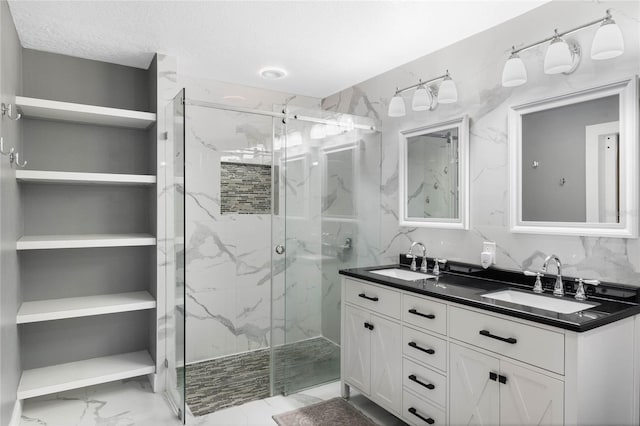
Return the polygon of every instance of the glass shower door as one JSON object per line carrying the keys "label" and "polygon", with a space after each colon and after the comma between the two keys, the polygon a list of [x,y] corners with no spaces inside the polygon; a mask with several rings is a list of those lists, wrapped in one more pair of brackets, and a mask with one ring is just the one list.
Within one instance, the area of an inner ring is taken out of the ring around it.
{"label": "glass shower door", "polygon": [[167,395],[184,425],[185,419],[185,324],[185,252],[184,248],[185,224],[185,199],[185,107],[184,103],[185,93],[183,88],[166,108],[167,140],[165,147],[165,163],[166,231],[166,278],[167,342],[166,346],[167,356]]}
{"label": "glass shower door", "polygon": [[[337,270],[356,265],[355,245],[358,240],[358,215],[360,199],[358,189],[359,162],[362,157],[367,139],[355,125],[357,118],[344,114],[339,115],[325,111],[295,109],[296,119],[290,118],[284,123],[274,119],[274,188],[278,189],[274,202],[274,211],[272,228],[274,240],[273,262],[272,379],[273,393],[290,393],[336,380],[340,377],[340,281]],[[371,146],[379,151],[379,145],[373,140]]]}

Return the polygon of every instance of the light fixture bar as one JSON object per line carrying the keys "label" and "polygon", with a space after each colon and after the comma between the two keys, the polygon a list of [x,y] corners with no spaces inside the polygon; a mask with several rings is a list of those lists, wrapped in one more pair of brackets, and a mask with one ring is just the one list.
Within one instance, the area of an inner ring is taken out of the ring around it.
{"label": "light fixture bar", "polygon": [[446,78],[446,77],[449,76],[448,70],[445,74],[438,77],[433,78],[427,81],[423,82],[420,79],[419,83],[400,89],[397,89],[395,93],[397,95],[406,91],[423,85],[425,86],[438,80]]}
{"label": "light fixture bar", "polygon": [[557,37],[562,37],[573,33],[588,27],[604,22],[604,21],[612,18],[612,16],[609,9],[607,9],[605,18],[601,18],[571,29],[563,32],[558,32],[556,28],[554,31],[554,35],[552,36],[517,49],[512,48],[511,54],[517,54],[535,47],[548,42],[552,40]]}

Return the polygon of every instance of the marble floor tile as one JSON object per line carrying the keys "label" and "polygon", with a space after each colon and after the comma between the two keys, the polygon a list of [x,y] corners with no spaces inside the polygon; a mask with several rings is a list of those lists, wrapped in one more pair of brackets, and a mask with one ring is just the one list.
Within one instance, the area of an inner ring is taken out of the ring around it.
{"label": "marble floor tile", "polygon": [[[115,382],[28,400],[25,403],[20,426],[179,426],[180,422],[170,408],[165,396],[159,393],[153,393],[146,379]],[[336,397],[340,395],[340,385],[338,381],[286,396],[279,395],[220,410],[211,414],[196,417],[187,414],[187,426],[275,426],[272,416]],[[352,392],[351,403],[381,426],[405,426],[403,422],[355,392]]]}

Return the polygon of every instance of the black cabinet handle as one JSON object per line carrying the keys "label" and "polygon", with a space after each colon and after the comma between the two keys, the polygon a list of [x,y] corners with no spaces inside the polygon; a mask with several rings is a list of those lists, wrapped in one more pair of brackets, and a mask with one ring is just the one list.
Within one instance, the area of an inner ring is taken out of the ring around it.
{"label": "black cabinet handle", "polygon": [[426,418],[417,413],[417,411],[415,408],[411,407],[408,410],[408,412],[419,418],[424,421],[428,424],[433,424],[436,422],[431,418]]}
{"label": "black cabinet handle", "polygon": [[435,354],[435,351],[432,349],[426,349],[419,346],[414,342],[410,342],[407,344],[411,347],[424,352],[431,355]]}
{"label": "black cabinet handle", "polygon": [[498,381],[503,384],[506,384],[507,380],[507,378],[505,376],[501,375],[498,376]]}
{"label": "black cabinet handle", "polygon": [[370,297],[368,296],[364,293],[360,293],[358,296],[365,299],[376,302],[380,299],[379,298],[374,296],[375,297]]}
{"label": "black cabinet handle", "polygon": [[489,375],[490,380],[495,381],[497,380],[498,376],[495,372],[490,372]]}
{"label": "black cabinet handle", "polygon": [[415,309],[410,309],[408,312],[412,314],[420,316],[426,318],[431,319],[435,319],[435,315],[431,314],[423,314],[419,312]]}
{"label": "black cabinet handle", "polygon": [[364,328],[366,328],[370,330],[373,330],[374,328],[373,324],[366,322],[364,324]]}
{"label": "black cabinet handle", "polygon": [[435,389],[435,385],[434,385],[430,383],[425,383],[419,380],[418,380],[416,376],[412,374],[407,377],[412,381],[430,390],[431,390]]}
{"label": "black cabinet handle", "polygon": [[482,330],[478,332],[480,333],[478,334],[488,337],[505,342],[511,344],[515,344],[517,343],[517,339],[510,337],[511,338],[506,338],[498,336],[492,334],[487,330]]}

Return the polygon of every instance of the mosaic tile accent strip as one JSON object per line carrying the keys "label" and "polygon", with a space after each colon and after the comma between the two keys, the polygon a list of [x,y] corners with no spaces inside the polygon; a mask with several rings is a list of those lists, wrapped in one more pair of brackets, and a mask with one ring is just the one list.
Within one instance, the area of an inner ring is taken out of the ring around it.
{"label": "mosaic tile accent strip", "polygon": [[271,214],[271,165],[252,164],[221,162],[220,190],[221,198],[221,214]]}
{"label": "mosaic tile accent strip", "polygon": [[[244,403],[265,398],[270,396],[270,349],[262,349],[256,351],[248,352],[189,365],[186,368],[186,401],[194,416],[202,416],[232,406],[240,405]],[[339,377],[339,347],[323,337],[319,337],[279,347],[275,353],[276,360],[275,373],[276,380],[275,389],[277,395],[285,390],[285,383],[289,383],[287,388],[296,390],[335,380]]]}

